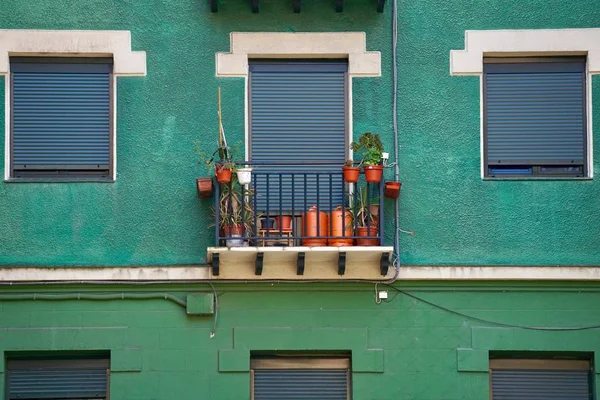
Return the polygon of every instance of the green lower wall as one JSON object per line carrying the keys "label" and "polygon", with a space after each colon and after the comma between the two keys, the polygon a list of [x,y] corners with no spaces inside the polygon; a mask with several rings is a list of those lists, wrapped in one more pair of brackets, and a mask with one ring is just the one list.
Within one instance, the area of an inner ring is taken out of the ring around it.
{"label": "green lower wall", "polygon": [[[381,133],[387,149],[392,151],[392,107],[391,4],[387,3],[384,14],[376,13],[374,0],[346,0],[344,13],[336,13],[331,2],[304,0],[301,14],[295,14],[289,1],[261,0],[261,13],[252,15],[248,0],[220,0],[220,12],[211,14],[206,0],[151,0],[143,1],[67,0],[4,0],[0,9],[0,26],[4,29],[110,29],[131,31],[133,49],[147,52],[147,77],[119,78],[117,90],[117,182],[112,184],[18,184],[0,183],[0,265],[131,265],[204,263],[207,246],[214,245],[209,202],[198,201],[193,179],[206,174],[192,151],[197,138],[210,154],[215,145],[217,132],[216,87],[222,87],[224,123],[231,144],[242,139],[244,132],[244,81],[240,78],[215,78],[215,53],[229,50],[229,34],[233,31],[299,32],[304,31],[365,31],[368,50],[381,52],[382,77],[353,79],[353,133],[372,131]],[[600,226],[597,213],[600,188],[597,181],[493,182],[480,180],[479,80],[475,77],[451,77],[449,73],[449,50],[463,48],[466,29],[588,28],[600,26],[600,8],[597,0],[446,0],[398,1],[398,107],[401,181],[400,228],[416,232],[415,236],[401,235],[401,262],[413,264],[477,264],[600,265]],[[600,109],[600,87],[596,77],[592,89],[594,111]],[[4,107],[0,107],[0,143],[4,143]],[[386,218],[387,244],[392,243],[392,218]],[[0,173],[4,173],[4,151],[0,151]],[[0,97],[4,96],[4,85],[0,82]],[[596,134],[593,148],[600,148]],[[594,117],[594,131],[600,130]],[[385,213],[393,211],[389,202]]]}
{"label": "green lower wall", "polygon": [[[512,325],[565,327],[598,325],[600,321],[600,295],[598,286],[580,285],[526,286],[504,285],[464,287],[445,284],[426,287],[413,284],[402,289],[449,310],[442,310],[390,289],[390,299],[378,305],[374,302],[372,285],[275,285],[215,286],[219,296],[218,326],[214,337],[210,338],[213,321],[212,316],[187,316],[184,308],[165,300],[69,301],[0,301],[0,351],[85,350],[111,350],[111,400],[249,399],[249,355],[251,351],[352,351],[353,367],[353,400],[411,399],[420,400],[479,400],[488,398],[487,356],[490,350],[529,350],[553,352],[570,351],[600,353],[600,342],[597,329],[571,332],[548,332],[496,326],[466,318],[449,311]],[[155,288],[157,292],[167,291],[184,298],[186,293],[211,292],[203,285]],[[133,287],[106,287],[95,291],[125,292],[140,291]],[[18,292],[52,292],[48,287],[32,287]],[[85,288],[64,290],[60,292],[86,292]],[[2,293],[19,293],[13,288]]]}

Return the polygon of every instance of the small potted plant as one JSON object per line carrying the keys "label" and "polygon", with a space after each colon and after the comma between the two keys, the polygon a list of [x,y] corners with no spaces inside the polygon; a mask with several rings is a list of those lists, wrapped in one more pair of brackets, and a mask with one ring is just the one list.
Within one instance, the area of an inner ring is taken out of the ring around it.
{"label": "small potted plant", "polygon": [[252,192],[237,183],[237,177],[234,175],[232,185],[224,185],[220,195],[219,204],[219,227],[223,236],[227,237],[226,243],[228,247],[242,246],[244,241],[243,236],[247,237],[252,236],[254,221],[254,211],[251,205],[251,200]]}
{"label": "small potted plant", "polygon": [[361,160],[360,164],[363,168],[367,182],[372,183],[379,183],[381,180],[383,172],[383,167],[381,164],[383,153],[383,146],[379,135],[367,132],[360,136],[358,142],[353,142],[351,146],[352,150],[361,156]]}
{"label": "small potted plant", "polygon": [[[356,225],[356,236],[361,237],[377,237],[379,232],[378,230],[377,223],[378,218],[372,211],[372,204],[369,204],[367,197],[367,192],[366,188],[359,188],[358,193],[355,199],[356,203],[354,208],[350,210],[354,221]],[[359,246],[379,246],[379,238],[357,238],[356,243]]]}
{"label": "small potted plant", "polygon": [[349,159],[345,163],[342,169],[343,169],[344,179],[347,183],[354,183],[358,182],[360,171],[360,167],[355,167],[354,164],[353,160]]}

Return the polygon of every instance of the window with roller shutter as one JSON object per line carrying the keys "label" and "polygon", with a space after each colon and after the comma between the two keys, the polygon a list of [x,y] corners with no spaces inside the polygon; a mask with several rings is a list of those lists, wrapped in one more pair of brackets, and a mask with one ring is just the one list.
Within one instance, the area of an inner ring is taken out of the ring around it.
{"label": "window with roller shutter", "polygon": [[36,400],[40,399],[53,400],[79,399],[83,400],[94,399],[108,399],[109,363],[109,358],[67,358],[62,357],[53,359],[45,358],[30,358],[8,359],[6,367],[6,400]]}
{"label": "window with roller shutter", "polygon": [[[348,67],[347,60],[250,60],[249,71],[250,158],[255,163],[275,163],[271,165],[255,165],[256,188],[263,188],[257,199],[259,209],[266,209],[267,197],[271,207],[277,207],[283,210],[298,210],[318,203],[326,209],[329,204],[342,205],[344,185],[341,174],[341,167],[347,157],[349,143],[347,135],[347,97]],[[269,183],[264,176],[260,172],[269,172]],[[263,189],[269,187],[269,194]],[[326,173],[335,173],[331,177]]]}
{"label": "window with roller shutter", "polygon": [[484,108],[483,116],[484,134],[484,171],[486,177],[526,177],[537,178],[560,177],[584,177],[588,175],[587,166],[586,77],[586,61],[584,57],[492,58],[484,58],[483,90]]}
{"label": "window with roller shutter", "polygon": [[351,399],[350,362],[349,358],[323,357],[254,357],[251,361],[251,386],[252,400],[262,400],[273,399],[284,400],[288,399],[321,400],[347,400]]}
{"label": "window with roller shutter", "polygon": [[10,57],[11,77],[11,178],[20,179],[110,179],[112,172],[112,58],[60,58]]}
{"label": "window with roller shutter", "polygon": [[490,386],[491,400],[526,400],[545,399],[568,400],[592,400],[590,375],[592,370],[589,360],[530,359],[491,359],[490,364]]}

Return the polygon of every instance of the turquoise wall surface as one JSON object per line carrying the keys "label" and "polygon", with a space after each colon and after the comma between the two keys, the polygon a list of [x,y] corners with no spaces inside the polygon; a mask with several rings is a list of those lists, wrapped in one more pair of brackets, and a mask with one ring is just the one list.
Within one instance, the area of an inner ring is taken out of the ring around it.
{"label": "turquoise wall surface", "polygon": [[[0,265],[97,265],[192,264],[205,262],[206,247],[214,244],[208,202],[197,200],[193,179],[208,174],[193,152],[194,138],[213,150],[217,135],[216,88],[222,87],[224,121],[229,141],[242,140],[244,129],[244,79],[215,77],[215,52],[228,51],[230,31],[366,31],[368,50],[382,52],[382,77],[353,80],[353,129],[356,135],[368,130],[381,133],[389,150],[392,146],[391,7],[388,3],[383,14],[376,13],[374,1],[348,0],[343,13],[335,13],[330,3],[313,0],[304,0],[301,14],[294,14],[288,1],[262,0],[260,14],[251,14],[247,0],[222,0],[219,13],[210,13],[207,2],[194,0],[130,1],[4,0],[0,9],[0,29],[105,29],[131,30],[133,49],[147,51],[148,77],[119,78],[117,92],[117,181],[113,183],[0,183]],[[479,79],[449,76],[449,50],[463,48],[465,29],[580,28],[600,26],[600,9],[596,0],[565,2],[561,0],[444,0],[400,1],[398,6],[399,128],[401,181],[400,226],[417,234],[401,236],[401,262],[411,264],[507,264],[550,265],[563,264],[600,265],[600,225],[598,221],[600,187],[596,181],[482,181],[480,177]],[[600,80],[593,80],[594,111],[600,109]],[[386,217],[387,243],[392,243],[393,220]],[[4,108],[0,108],[0,143],[4,143]],[[2,150],[0,164],[5,165]]]}

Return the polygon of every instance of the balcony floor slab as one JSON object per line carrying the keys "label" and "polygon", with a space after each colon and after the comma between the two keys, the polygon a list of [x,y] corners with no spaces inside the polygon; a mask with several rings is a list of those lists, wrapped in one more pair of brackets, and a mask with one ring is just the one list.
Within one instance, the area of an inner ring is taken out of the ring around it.
{"label": "balcony floor slab", "polygon": [[[389,269],[387,276],[381,276],[380,271],[380,263],[382,254],[387,253],[391,256],[393,246],[310,247],[298,246],[291,246],[287,247],[207,247],[207,263],[212,263],[214,253],[219,255],[219,276],[211,275],[209,279],[220,280],[346,280],[385,280],[393,276],[393,268]],[[263,267],[261,275],[255,275],[255,261],[258,253],[263,253]],[[338,261],[340,252],[345,252],[345,275],[338,275]],[[297,260],[300,253],[305,253],[304,272],[301,276],[297,274]]]}

